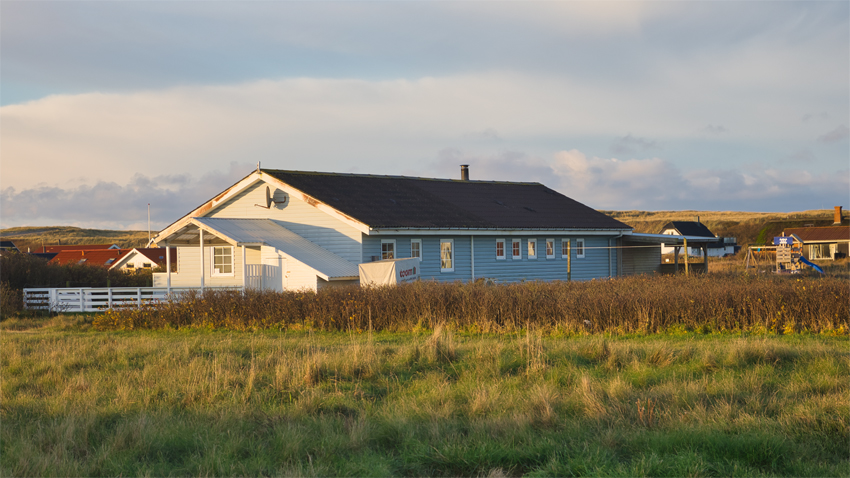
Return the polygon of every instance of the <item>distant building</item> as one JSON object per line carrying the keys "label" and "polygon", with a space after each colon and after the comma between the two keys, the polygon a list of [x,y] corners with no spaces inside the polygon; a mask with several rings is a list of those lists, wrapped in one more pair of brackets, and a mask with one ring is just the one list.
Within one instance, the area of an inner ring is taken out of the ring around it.
{"label": "distant building", "polygon": [[116,261],[130,250],[108,249],[80,250],[67,250],[56,252],[54,257],[48,263],[61,265],[72,264],[82,264],[109,268]]}
{"label": "distant building", "polygon": [[850,227],[846,226],[830,226],[826,227],[811,227],[791,228],[785,229],[784,233],[786,236],[791,235],[798,237],[803,243],[803,255],[810,260],[832,260],[847,257],[850,247]]}
{"label": "distant building", "polygon": [[[696,247],[688,247],[687,255],[692,256],[703,255],[703,248],[706,250],[709,257],[722,257],[737,253],[741,248],[737,244],[736,238],[732,237],[722,238],[717,236],[708,229],[705,225],[698,221],[672,221],[663,227],[660,234],[667,235],[678,235],[690,237],[710,238],[715,240],[704,243]],[[674,247],[662,244],[661,254],[672,254],[674,251]]]}
{"label": "distant building", "polygon": [[133,271],[160,267],[164,268],[166,263],[166,256],[170,255],[172,272],[177,270],[177,254],[175,248],[171,248],[170,254],[166,254],[166,248],[135,248],[125,253],[111,265],[110,269],[118,269],[128,271]]}
{"label": "distant building", "polygon": [[0,251],[7,252],[5,251],[14,252],[20,252],[19,250],[12,241],[0,241]]}

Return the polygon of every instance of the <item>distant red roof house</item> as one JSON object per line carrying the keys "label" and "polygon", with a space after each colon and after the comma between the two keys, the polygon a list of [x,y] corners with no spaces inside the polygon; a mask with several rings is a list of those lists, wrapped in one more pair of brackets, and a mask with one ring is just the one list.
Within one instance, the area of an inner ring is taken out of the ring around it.
{"label": "distant red roof house", "polygon": [[48,253],[57,253],[65,251],[77,251],[100,250],[112,249],[115,250],[121,249],[116,244],[88,244],[86,245],[51,245],[43,246],[41,251],[37,252]]}
{"label": "distant red roof house", "polygon": [[67,250],[57,252],[55,257],[49,261],[49,263],[62,265],[69,264],[84,264],[109,268],[117,260],[131,250],[111,249],[101,249],[99,250]]}
{"label": "distant red roof house", "polygon": [[793,235],[799,238],[804,244],[803,251],[804,256],[813,260],[835,259],[846,257],[850,251],[850,227],[846,226],[831,226],[829,227],[811,227],[791,228],[785,229],[784,233],[786,236]]}

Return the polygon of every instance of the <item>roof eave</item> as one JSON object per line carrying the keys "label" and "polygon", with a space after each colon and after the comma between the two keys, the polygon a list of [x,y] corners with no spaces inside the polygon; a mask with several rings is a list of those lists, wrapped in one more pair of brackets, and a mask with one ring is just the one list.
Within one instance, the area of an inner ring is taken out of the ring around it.
{"label": "roof eave", "polygon": [[477,235],[493,235],[528,234],[544,232],[558,234],[568,234],[572,235],[579,234],[593,235],[616,234],[627,234],[632,232],[633,228],[484,228],[462,227],[386,227],[384,228],[370,228],[366,235],[397,234],[409,234],[434,235],[446,233],[455,233],[462,232],[473,233]]}

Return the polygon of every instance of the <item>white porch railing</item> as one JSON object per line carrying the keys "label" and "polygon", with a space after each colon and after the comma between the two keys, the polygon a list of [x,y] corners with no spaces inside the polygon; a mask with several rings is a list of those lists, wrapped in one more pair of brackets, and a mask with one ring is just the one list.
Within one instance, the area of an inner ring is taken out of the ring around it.
{"label": "white porch railing", "polygon": [[134,288],[23,288],[24,308],[31,310],[43,310],[55,312],[102,312],[110,308],[129,307],[138,307],[142,304],[161,301],[179,297],[181,293],[191,291],[199,291],[199,288],[171,288],[170,296],[167,288],[161,287],[147,287]]}

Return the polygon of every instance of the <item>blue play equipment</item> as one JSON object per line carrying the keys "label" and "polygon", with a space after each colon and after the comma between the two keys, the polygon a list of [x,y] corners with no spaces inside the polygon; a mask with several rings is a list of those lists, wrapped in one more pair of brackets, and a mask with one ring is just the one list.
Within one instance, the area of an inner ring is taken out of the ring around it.
{"label": "blue play equipment", "polygon": [[799,261],[813,268],[817,271],[822,274],[824,274],[824,272],[821,267],[811,262],[801,255],[799,258]]}

